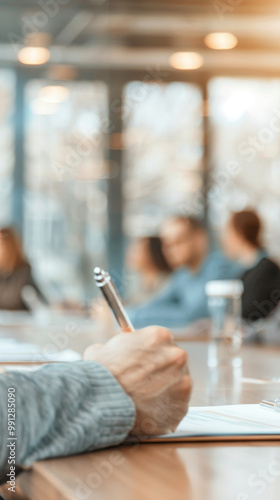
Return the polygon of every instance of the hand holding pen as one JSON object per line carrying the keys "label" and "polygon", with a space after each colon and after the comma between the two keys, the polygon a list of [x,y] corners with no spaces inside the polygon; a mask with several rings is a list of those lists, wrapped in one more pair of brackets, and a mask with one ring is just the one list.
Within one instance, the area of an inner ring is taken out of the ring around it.
{"label": "hand holding pen", "polygon": [[104,297],[115,316],[122,331],[128,333],[134,331],[134,328],[126,312],[121,299],[117,290],[108,272],[105,271],[99,267],[95,267],[94,272],[94,279],[96,284],[102,292]]}
{"label": "hand holding pen", "polygon": [[171,333],[165,328],[153,326],[143,329],[135,335],[126,336],[126,332],[133,332],[134,328],[125,310],[121,299],[109,274],[97,266],[94,270],[94,278],[97,285],[100,289],[113,312],[121,328],[123,333],[117,335],[103,345],[92,346],[88,348],[85,354],[85,359],[96,361],[108,368],[123,388],[132,399],[136,408],[136,417],[132,434],[159,434],[173,431],[187,411],[191,392],[192,382],[187,369],[187,355],[184,350],[175,345]]}

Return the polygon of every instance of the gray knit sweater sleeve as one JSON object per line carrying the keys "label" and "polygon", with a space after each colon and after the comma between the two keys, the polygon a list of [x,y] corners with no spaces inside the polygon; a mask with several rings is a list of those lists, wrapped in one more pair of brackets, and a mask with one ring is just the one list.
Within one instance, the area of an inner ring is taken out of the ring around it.
{"label": "gray knit sweater sleeve", "polygon": [[16,464],[29,465],[40,459],[79,453],[118,444],[124,440],[134,425],[135,409],[133,402],[106,368],[96,363],[88,361],[83,362],[48,365],[36,371],[28,373],[18,372],[11,372],[7,375],[0,375],[0,470],[6,469],[9,455],[7,444],[12,442],[8,432],[8,388],[15,389],[16,411],[15,425],[16,429]]}

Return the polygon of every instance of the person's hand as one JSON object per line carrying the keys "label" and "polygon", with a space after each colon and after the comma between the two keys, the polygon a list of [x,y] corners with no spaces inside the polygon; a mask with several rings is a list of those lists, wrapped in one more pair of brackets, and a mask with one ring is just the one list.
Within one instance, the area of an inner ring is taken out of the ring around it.
{"label": "person's hand", "polygon": [[114,376],[125,391],[132,399],[136,408],[136,421],[132,433],[136,435],[147,434],[160,434],[174,430],[187,411],[192,386],[192,382],[187,369],[187,353],[172,343],[172,336],[167,329],[159,327],[149,327],[134,333],[120,333],[103,345],[93,345],[86,350],[84,359],[95,361],[105,366]]}

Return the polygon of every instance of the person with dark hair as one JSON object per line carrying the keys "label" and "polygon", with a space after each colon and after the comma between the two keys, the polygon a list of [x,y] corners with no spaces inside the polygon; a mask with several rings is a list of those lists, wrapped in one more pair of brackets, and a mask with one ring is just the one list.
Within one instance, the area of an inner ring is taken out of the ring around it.
{"label": "person with dark hair", "polygon": [[235,258],[246,268],[246,272],[242,276],[244,287],[244,291],[242,299],[242,310],[243,318],[253,322],[268,317],[280,302],[280,270],[277,264],[268,257],[262,241],[262,221],[255,211],[247,209],[243,211],[237,212],[232,214],[225,229],[224,238],[224,245],[227,255],[231,258]]}
{"label": "person with dark hair", "polygon": [[199,319],[209,316],[205,291],[205,284],[210,280],[238,278],[242,272],[239,265],[226,259],[222,252],[210,250],[209,236],[203,222],[193,217],[178,216],[169,219],[164,223],[161,234],[163,253],[169,266],[173,269],[173,273],[168,283],[160,293],[153,299],[134,310],[130,311],[132,320],[137,327],[157,323],[163,326],[174,327],[183,327]]}
{"label": "person with dark hair", "polygon": [[134,305],[140,304],[150,299],[164,287],[170,275],[171,270],[164,256],[162,249],[162,244],[160,238],[156,236],[150,236],[137,239],[132,242],[128,249],[127,256],[127,269],[137,273],[137,278],[135,282],[136,286],[129,290],[129,297],[127,297],[127,304]]}
{"label": "person with dark hair", "polygon": [[262,243],[262,221],[255,211],[247,209],[247,210],[236,212],[232,214],[226,226],[223,238],[225,251],[229,258],[238,260],[244,267],[248,268],[253,267],[259,260],[267,255]]}
{"label": "person with dark hair", "polygon": [[7,227],[0,229],[0,309],[11,310],[26,310],[27,308],[22,299],[21,293],[24,286],[29,285],[35,288],[42,298],[43,298],[39,290],[32,277],[30,264],[24,254],[20,238],[14,229],[10,227]]}

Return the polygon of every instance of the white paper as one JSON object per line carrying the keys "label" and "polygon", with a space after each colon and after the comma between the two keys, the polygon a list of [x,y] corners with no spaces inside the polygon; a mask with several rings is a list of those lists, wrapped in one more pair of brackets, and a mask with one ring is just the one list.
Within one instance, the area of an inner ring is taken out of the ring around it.
{"label": "white paper", "polygon": [[68,349],[63,351],[56,351],[52,352],[46,351],[36,344],[24,343],[19,342],[14,339],[10,338],[11,339],[0,339],[0,363],[21,362],[28,362],[32,363],[41,362],[62,361],[60,362],[68,361],[68,362],[81,360],[81,356],[76,352],[72,350]]}
{"label": "white paper", "polygon": [[273,409],[267,409],[255,404],[248,404],[244,405],[233,405],[205,407],[192,407],[179,425],[175,433],[169,436],[191,437],[222,436],[262,435],[273,434],[280,435],[280,412]]}

